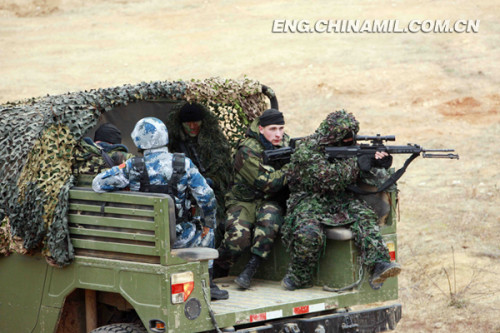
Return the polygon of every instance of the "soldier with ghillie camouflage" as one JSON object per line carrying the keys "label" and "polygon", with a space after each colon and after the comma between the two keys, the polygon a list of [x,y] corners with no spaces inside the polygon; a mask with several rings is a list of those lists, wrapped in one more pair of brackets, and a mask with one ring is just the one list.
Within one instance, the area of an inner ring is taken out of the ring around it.
{"label": "soldier with ghillie camouflage", "polygon": [[283,241],[291,256],[287,273],[282,281],[282,286],[288,290],[311,287],[313,273],[316,268],[326,240],[324,226],[342,226],[349,227],[353,234],[355,243],[360,252],[361,264],[372,271],[372,285],[382,284],[385,279],[400,274],[400,264],[390,262],[389,251],[381,236],[377,222],[378,216],[366,203],[347,190],[348,186],[359,181],[366,181],[373,185],[375,175],[388,174],[380,171],[388,168],[392,162],[392,157],[384,152],[377,152],[374,157],[338,159],[329,162],[324,151],[326,146],[348,146],[353,144],[355,136],[359,129],[359,124],[352,114],[343,110],[330,113],[313,134],[303,140],[293,154],[285,176],[289,179],[290,197],[287,203],[287,215],[282,229]]}
{"label": "soldier with ghillie camouflage", "polygon": [[[170,151],[183,153],[192,160],[200,172],[206,179],[210,186],[214,191],[217,203],[217,220],[222,222],[225,218],[225,210],[224,197],[230,185],[232,175],[231,148],[228,141],[219,125],[217,117],[213,114],[204,106],[198,103],[188,103],[184,104],[181,108],[172,112],[167,120],[166,124],[169,130],[169,147]],[[218,230],[223,232],[223,228],[218,228]]]}
{"label": "soldier with ghillie camouflage", "polygon": [[225,227],[225,236],[219,249],[219,258],[215,262],[216,276],[224,276],[244,251],[250,248],[251,257],[245,268],[235,281],[241,288],[248,289],[252,278],[261,262],[271,251],[274,240],[278,233],[283,221],[283,208],[279,201],[285,199],[282,192],[286,189],[287,183],[284,171],[285,167],[281,168],[281,165],[266,165],[263,160],[263,151],[275,149],[288,146],[289,138],[284,132],[284,118],[282,113],[275,109],[268,109],[260,117],[255,119],[247,130],[246,137],[238,146],[234,164],[235,174],[233,187],[226,197],[227,217]]}

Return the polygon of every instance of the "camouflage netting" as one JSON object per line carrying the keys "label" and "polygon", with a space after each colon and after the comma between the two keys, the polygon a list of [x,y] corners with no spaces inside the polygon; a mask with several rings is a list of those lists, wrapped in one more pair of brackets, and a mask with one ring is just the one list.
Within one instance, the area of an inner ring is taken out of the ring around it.
{"label": "camouflage netting", "polygon": [[219,78],[211,78],[203,81],[195,80],[188,82],[181,81],[171,82],[162,81],[72,93],[56,96],[50,96],[7,104],[0,106],[0,151],[2,158],[0,162],[0,219],[6,216],[0,225],[0,255],[7,255],[12,251],[28,253],[41,249],[50,263],[61,267],[70,263],[75,255],[69,237],[67,215],[69,190],[74,183],[71,168],[74,162],[73,155],[76,143],[97,124],[100,115],[117,107],[140,101],[151,101],[165,99],[195,101],[209,106],[216,115],[227,132],[229,141],[234,145],[238,139],[242,137],[249,122],[262,113],[266,106],[260,83],[246,78],[242,80],[223,80]]}

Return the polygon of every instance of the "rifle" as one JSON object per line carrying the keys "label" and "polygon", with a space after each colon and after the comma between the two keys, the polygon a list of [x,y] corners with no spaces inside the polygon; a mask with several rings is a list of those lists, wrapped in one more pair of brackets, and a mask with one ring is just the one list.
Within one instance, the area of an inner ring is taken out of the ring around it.
{"label": "rifle", "polygon": [[380,151],[384,151],[390,154],[416,154],[420,155],[424,158],[440,158],[459,159],[459,155],[450,153],[455,149],[426,149],[416,144],[408,144],[404,146],[388,146],[384,145],[384,141],[395,141],[395,136],[391,135],[387,136],[382,136],[378,134],[375,136],[355,135],[355,141],[371,141],[371,144],[365,144],[337,147],[326,147],[325,150],[329,160],[340,158],[348,158],[358,156],[367,155],[374,156],[375,152]]}
{"label": "rifle", "polygon": [[277,161],[286,163],[290,163],[290,158],[294,151],[295,151],[296,143],[305,137],[299,137],[295,138],[290,138],[290,146],[271,150],[265,150],[263,153],[263,158],[264,164],[268,165],[273,163]]}
{"label": "rifle", "polygon": [[[361,190],[357,186],[353,185],[348,186],[349,190],[361,195],[373,194],[387,190],[393,184],[402,176],[408,166],[416,157],[421,156],[424,158],[440,158],[459,159],[459,154],[453,154],[454,149],[425,149],[418,145],[409,143],[404,146],[388,146],[384,145],[384,141],[395,141],[395,135],[383,136],[379,134],[375,136],[355,135],[353,145],[336,147],[330,146],[325,147],[325,152],[329,161],[336,159],[342,159],[354,157],[358,157],[364,155],[374,156],[376,151],[384,151],[390,154],[411,154],[402,167],[389,177],[377,190],[373,192]],[[288,163],[292,154],[294,153],[295,147],[286,147],[273,150],[264,151],[264,161],[274,161],[278,160]],[[359,141],[371,141],[371,144],[363,144],[355,145]]]}

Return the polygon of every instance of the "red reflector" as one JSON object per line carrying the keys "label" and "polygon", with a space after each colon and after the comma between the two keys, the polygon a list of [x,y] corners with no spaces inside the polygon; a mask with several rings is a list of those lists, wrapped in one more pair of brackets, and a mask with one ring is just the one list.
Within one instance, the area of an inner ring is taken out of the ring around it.
{"label": "red reflector", "polygon": [[395,255],[395,251],[391,251],[390,253],[389,251],[390,259],[391,261],[395,261],[396,260]]}
{"label": "red reflector", "polygon": [[253,322],[266,320],[266,313],[262,313],[258,314],[250,315],[250,322]]}
{"label": "red reflector", "polygon": [[300,314],[308,313],[309,311],[309,306],[307,305],[305,306],[296,307],[293,309],[293,313],[297,315]]}
{"label": "red reflector", "polygon": [[184,284],[180,283],[181,284],[175,284],[171,286],[171,290],[172,294],[176,294],[180,293],[184,291]]}

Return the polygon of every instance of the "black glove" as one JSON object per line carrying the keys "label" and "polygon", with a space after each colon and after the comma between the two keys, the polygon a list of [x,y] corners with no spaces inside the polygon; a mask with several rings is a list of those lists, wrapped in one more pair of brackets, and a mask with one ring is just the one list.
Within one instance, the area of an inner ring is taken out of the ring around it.
{"label": "black glove", "polygon": [[358,164],[361,170],[364,171],[369,171],[372,167],[379,168],[383,168],[387,169],[392,165],[392,161],[393,159],[391,155],[385,156],[385,157],[381,159],[377,159],[376,160],[374,156],[365,155],[361,155],[363,156],[358,157]]}
{"label": "black glove", "polygon": [[359,157],[358,158],[358,162],[359,168],[363,171],[369,171],[372,167],[372,160],[374,160],[375,159],[371,156],[367,155],[363,155]]}
{"label": "black glove", "polygon": [[373,162],[374,161],[372,166],[376,168],[383,168],[387,169],[392,165],[393,157],[390,155],[388,155],[381,159],[377,159],[373,158]]}

